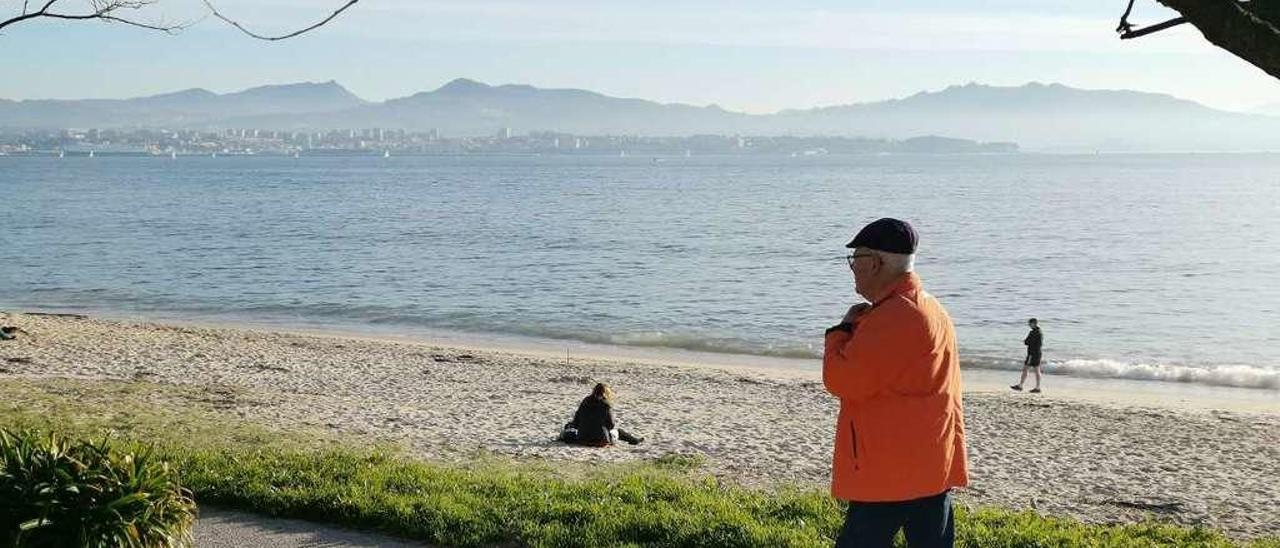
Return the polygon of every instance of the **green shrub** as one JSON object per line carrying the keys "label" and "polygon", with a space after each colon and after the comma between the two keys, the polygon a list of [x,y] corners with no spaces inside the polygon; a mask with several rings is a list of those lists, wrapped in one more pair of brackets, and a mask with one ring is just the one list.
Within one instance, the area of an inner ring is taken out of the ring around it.
{"label": "green shrub", "polygon": [[188,546],[193,544],[192,532],[195,504],[188,491],[180,486],[176,472],[146,449],[135,452],[121,451],[108,442],[71,442],[55,434],[42,434],[34,430],[14,431],[0,430],[0,542],[13,547],[133,547],[142,548]]}

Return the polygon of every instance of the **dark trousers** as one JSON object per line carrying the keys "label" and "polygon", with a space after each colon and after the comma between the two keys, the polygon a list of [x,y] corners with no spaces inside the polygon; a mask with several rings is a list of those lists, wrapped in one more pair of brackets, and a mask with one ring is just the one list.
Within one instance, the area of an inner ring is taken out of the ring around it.
{"label": "dark trousers", "polygon": [[635,444],[640,439],[628,432],[620,428],[617,429],[618,435],[618,439],[624,442]]}
{"label": "dark trousers", "polygon": [[912,548],[950,548],[954,546],[954,519],[951,492],[949,491],[936,495],[902,502],[850,502],[844,526],[835,544],[836,548],[887,548],[891,546],[894,537],[899,529],[903,529],[908,546]]}
{"label": "dark trousers", "polygon": [[[615,430],[617,434],[617,440],[612,439],[604,440],[592,440],[588,443],[581,439],[579,431],[570,424],[565,425],[557,439],[562,442],[573,444],[598,445],[603,445],[611,443],[618,440],[633,444],[641,440],[627,431],[619,428]],[[609,437],[612,438],[612,432]]]}

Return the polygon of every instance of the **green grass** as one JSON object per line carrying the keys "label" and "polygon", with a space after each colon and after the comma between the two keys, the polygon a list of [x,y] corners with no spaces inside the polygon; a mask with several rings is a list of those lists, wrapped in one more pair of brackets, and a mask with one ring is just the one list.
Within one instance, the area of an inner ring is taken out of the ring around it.
{"label": "green grass", "polygon": [[[393,446],[362,446],[318,432],[277,433],[226,415],[199,390],[146,384],[64,381],[24,381],[0,380],[0,414],[0,426],[51,428],[74,436],[94,436],[111,427],[123,444],[154,443],[155,455],[174,464],[197,501],[264,513],[374,529],[442,545],[619,546],[830,546],[842,519],[842,508],[822,491],[790,489],[755,490],[722,483],[700,473],[701,459],[677,454],[641,464],[594,466],[538,461],[517,461],[481,454],[472,464],[454,465],[415,460]],[[1100,547],[1163,546],[1280,548],[1280,538],[1240,544],[1210,530],[1151,523],[1118,526],[1088,525],[1076,521],[994,509],[959,510],[957,515],[958,545],[972,547]]]}

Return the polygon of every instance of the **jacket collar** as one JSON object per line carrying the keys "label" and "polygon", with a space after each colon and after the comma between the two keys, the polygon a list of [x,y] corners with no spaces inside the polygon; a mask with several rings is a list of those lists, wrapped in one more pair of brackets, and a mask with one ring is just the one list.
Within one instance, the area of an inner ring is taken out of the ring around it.
{"label": "jacket collar", "polygon": [[892,296],[908,293],[912,293],[918,291],[921,287],[921,281],[918,275],[914,272],[908,272],[903,275],[899,279],[889,290],[873,304],[877,306]]}

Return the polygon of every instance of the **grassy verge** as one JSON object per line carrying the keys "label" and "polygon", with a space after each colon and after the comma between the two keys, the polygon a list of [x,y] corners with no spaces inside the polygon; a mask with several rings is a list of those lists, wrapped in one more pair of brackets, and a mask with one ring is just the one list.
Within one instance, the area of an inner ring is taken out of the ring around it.
{"label": "grassy verge", "polygon": [[[483,455],[467,466],[416,461],[391,446],[368,447],[333,438],[322,432],[278,433],[244,422],[218,408],[226,406],[200,389],[132,383],[0,379],[0,426],[53,429],[72,436],[99,435],[108,428],[125,444],[154,444],[159,455],[180,467],[183,484],[194,492],[197,501],[265,513],[380,530],[440,545],[614,546],[830,546],[842,518],[841,508],[822,492],[797,490],[757,491],[724,484],[698,474],[696,459],[672,457],[635,465],[591,467],[570,465],[576,472],[565,475],[563,463],[514,461]],[[1212,531],[1157,524],[1102,526],[992,509],[962,510],[957,514],[959,545],[972,547],[1173,546],[1280,548],[1280,538],[1240,544]]]}

